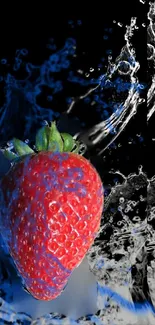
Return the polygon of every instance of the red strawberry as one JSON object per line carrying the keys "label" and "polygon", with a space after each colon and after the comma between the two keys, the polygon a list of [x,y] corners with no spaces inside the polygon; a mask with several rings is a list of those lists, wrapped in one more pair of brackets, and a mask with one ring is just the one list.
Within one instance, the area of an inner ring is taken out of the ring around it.
{"label": "red strawberry", "polygon": [[[7,242],[10,253],[23,280],[23,283],[31,294],[36,298],[42,300],[51,300],[57,297],[62,291],[75,267],[79,265],[92,244],[100,226],[100,222],[103,208],[103,199],[102,182],[97,172],[87,159],[76,153],[72,152],[67,152],[67,150],[73,148],[75,142],[70,135],[63,134],[59,134],[54,123],[51,128],[45,127],[39,131],[36,140],[36,146],[40,151],[36,153],[26,145],[15,139],[14,143],[16,150],[20,155],[27,153],[18,160],[4,177],[1,182],[1,197],[3,197],[3,206],[1,203],[1,223],[2,235]],[[54,152],[55,145],[58,146],[59,152]]]}

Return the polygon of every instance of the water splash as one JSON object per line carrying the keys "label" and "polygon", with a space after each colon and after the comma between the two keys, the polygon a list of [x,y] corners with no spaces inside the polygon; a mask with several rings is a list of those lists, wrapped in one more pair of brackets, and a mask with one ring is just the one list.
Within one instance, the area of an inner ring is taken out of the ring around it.
{"label": "water splash", "polygon": [[[130,26],[127,26],[124,38],[126,42],[125,46],[122,49],[120,54],[113,64],[109,56],[109,63],[106,74],[100,76],[98,85],[89,90],[85,95],[79,97],[78,100],[81,100],[93,94],[92,98],[92,102],[97,102],[99,105],[98,110],[103,111],[102,116],[103,121],[95,125],[90,129],[83,132],[79,132],[76,136],[85,143],[89,148],[96,145],[106,138],[108,143],[105,144],[99,154],[100,155],[110,146],[121,133],[131,119],[136,113],[139,105],[143,103],[145,99],[141,97],[141,91],[145,86],[139,83],[136,74],[140,67],[140,63],[136,61],[135,54],[131,41],[133,35],[136,28],[136,18],[132,18]],[[101,98],[106,95],[107,88],[110,89],[113,95],[113,102],[108,103],[107,98],[105,103]],[[77,101],[74,99],[66,113],[70,113]],[[110,117],[104,120],[105,115],[110,115]],[[112,114],[108,113],[112,107]],[[98,95],[94,95],[94,91]]]}
{"label": "water splash", "polygon": [[[147,185],[151,192],[154,185],[154,179],[148,180],[147,175],[140,169],[137,174],[131,174],[127,176],[123,175],[118,171],[114,172],[120,177],[120,182],[112,188],[110,194],[106,197],[105,204],[105,212],[98,237],[89,251],[87,255],[91,269],[96,277],[98,282],[102,287],[102,292],[106,292],[104,302],[99,296],[99,303],[107,314],[107,303],[110,312],[111,308],[117,309],[117,307],[122,302],[118,299],[114,308],[113,300],[116,292],[127,299],[133,313],[134,309],[138,313],[138,303],[140,303],[139,307],[143,308],[145,314],[145,303],[150,311],[155,312],[152,293],[153,293],[151,281],[150,286],[146,288],[147,277],[148,253],[151,249],[154,255],[154,231],[152,236],[148,236],[152,227],[147,227],[147,221],[152,215],[151,208],[146,215],[147,206],[146,195]],[[118,313],[120,313],[120,319],[116,312],[115,317],[120,320],[120,324],[124,324],[121,308]],[[107,285],[111,291],[111,299],[106,288]],[[126,307],[127,303],[123,300]],[[153,197],[151,201],[153,205]],[[124,181],[121,182],[121,177]],[[129,297],[131,299],[129,303]]]}
{"label": "water splash", "polygon": [[147,46],[147,50],[148,70],[148,83],[149,87],[147,97],[148,111],[147,120],[149,121],[155,111],[155,94],[154,96],[155,90],[155,75],[154,71],[155,67],[155,3],[151,2],[150,5],[149,11],[147,16],[148,18],[149,23],[147,29],[147,37],[148,35],[147,41],[148,39]]}

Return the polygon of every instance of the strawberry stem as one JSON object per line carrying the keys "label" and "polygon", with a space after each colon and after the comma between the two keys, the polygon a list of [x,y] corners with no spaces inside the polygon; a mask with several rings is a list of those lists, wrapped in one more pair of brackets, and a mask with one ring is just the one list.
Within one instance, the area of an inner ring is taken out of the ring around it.
{"label": "strawberry stem", "polygon": [[52,152],[56,151],[63,152],[63,141],[61,135],[57,129],[56,124],[54,121],[49,128],[48,137],[48,151],[52,151]]}

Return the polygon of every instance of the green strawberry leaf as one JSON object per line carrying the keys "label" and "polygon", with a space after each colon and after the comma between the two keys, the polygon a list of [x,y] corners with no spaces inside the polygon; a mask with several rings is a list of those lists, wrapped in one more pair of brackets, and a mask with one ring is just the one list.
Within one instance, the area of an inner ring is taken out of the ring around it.
{"label": "green strawberry leaf", "polygon": [[48,148],[48,141],[49,131],[49,127],[47,126],[43,126],[45,127],[40,128],[37,133],[36,136],[35,146],[38,151],[46,151]]}
{"label": "green strawberry leaf", "polygon": [[20,156],[30,154],[35,152],[27,145],[27,144],[22,141],[18,139],[14,138],[12,142],[13,142],[14,148],[17,154]]}
{"label": "green strawberry leaf", "polygon": [[53,152],[57,151],[62,152],[63,150],[63,141],[59,132],[57,129],[56,124],[55,120],[54,123],[53,121],[51,127],[49,127],[49,135],[48,133],[49,138],[47,139],[49,139],[48,146],[48,151],[53,151]]}
{"label": "green strawberry leaf", "polygon": [[75,141],[71,135],[67,133],[61,133],[61,136],[63,140],[63,151],[65,152],[69,152],[73,149],[75,142]]}
{"label": "green strawberry leaf", "polygon": [[19,157],[14,153],[12,152],[8,149],[3,149],[5,150],[1,150],[1,151],[6,158],[11,161]]}

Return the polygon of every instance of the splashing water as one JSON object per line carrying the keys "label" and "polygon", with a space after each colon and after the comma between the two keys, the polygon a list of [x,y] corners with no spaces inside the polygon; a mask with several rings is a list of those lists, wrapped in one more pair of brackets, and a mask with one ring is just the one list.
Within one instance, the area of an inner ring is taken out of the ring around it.
{"label": "splashing water", "polygon": [[[108,55],[108,65],[105,73],[101,74],[100,68],[97,78],[92,78],[93,68],[85,76],[83,71],[71,71],[72,60],[76,52],[76,43],[74,39],[68,39],[63,48],[50,56],[40,67],[24,62],[23,57],[27,54],[27,50],[23,49],[17,51],[12,74],[6,72],[6,60],[1,60],[4,70],[0,80],[5,90],[4,102],[1,108],[0,130],[1,146],[5,147],[5,142],[10,140],[12,136],[20,134],[24,124],[24,131],[23,138],[27,139],[31,133],[32,138],[28,140],[33,142],[33,133],[39,125],[60,117],[60,113],[55,110],[51,110],[38,104],[38,97],[42,95],[44,87],[48,88],[47,100],[52,106],[56,95],[63,93],[64,81],[78,85],[83,88],[90,88],[86,91],[81,91],[82,95],[75,98],[67,97],[67,103],[66,116],[73,112],[78,102],[95,107],[101,117],[102,121],[85,131],[78,131],[74,135],[84,142],[89,149],[103,141],[103,146],[99,153],[100,156],[115,140],[125,128],[128,123],[137,112],[139,105],[144,102],[142,91],[145,85],[140,84],[137,77],[137,72],[140,68],[140,64],[136,60],[136,54],[132,45],[132,37],[136,28],[136,19],[132,18],[124,36],[125,44],[116,60],[112,63],[112,57]],[[155,302],[153,280],[154,279],[155,233],[153,224],[155,213],[154,203],[155,197],[155,177],[148,180],[142,166],[138,172],[125,176],[119,171],[108,171],[119,178],[119,183],[107,190],[105,201],[104,215],[102,219],[100,231],[87,255],[90,268],[96,279],[98,287],[98,312],[93,315],[84,316],[77,320],[73,320],[58,314],[51,313],[32,322],[32,324],[83,324],[87,325],[98,324],[108,325],[117,324],[127,325],[138,324],[154,324],[155,320],[154,313]],[[0,318],[14,323],[18,322],[30,324],[32,320],[27,314],[15,313],[10,304],[11,298],[8,293],[4,300],[0,297]],[[153,19],[154,7],[151,3],[148,16],[150,23],[148,27],[149,41],[149,61],[154,63],[154,40]],[[149,110],[148,119],[152,117],[154,110],[154,75],[149,85],[148,100]],[[11,284],[8,279],[0,288],[2,292],[8,291]],[[24,80],[17,78],[16,74],[24,67],[26,76]],[[146,192],[148,186],[148,207],[146,207]],[[16,122],[20,117],[23,124],[17,126]],[[59,71],[63,75],[62,80],[58,80]],[[8,123],[9,120],[14,122],[12,129]],[[18,112],[21,105],[23,107],[22,111]],[[6,276],[0,273],[1,279]],[[85,120],[80,123],[85,125]],[[52,49],[56,47],[53,43]]]}
{"label": "splashing water", "polygon": [[[135,52],[130,41],[136,26],[136,19],[131,19],[131,25],[127,27],[124,39],[125,37],[126,44],[121,51],[120,55],[116,58],[115,63],[111,63],[111,56],[109,59],[109,63],[107,71],[105,75],[100,76],[99,80],[99,84],[94,88],[88,91],[85,95],[80,97],[79,99],[82,99],[89,95],[98,89],[97,95],[93,96],[92,101],[95,100],[100,104],[101,109],[105,108],[104,112],[102,115],[103,119],[106,112],[107,114],[106,108],[110,106],[113,112],[110,117],[95,125],[90,129],[79,134],[79,138],[89,147],[93,146],[97,144],[107,137],[108,138],[107,143],[104,147],[99,153],[100,156],[114,141],[120,134],[124,129],[132,117],[136,114],[137,110],[139,104],[143,103],[145,99],[140,97],[140,90],[144,88],[144,85],[138,83],[138,80],[136,76],[136,73],[140,67],[139,63],[135,59]],[[116,88],[116,93],[114,97],[114,101],[112,104],[106,101],[101,100],[103,89],[105,93],[107,89],[112,89],[112,93]],[[68,113],[73,109],[75,102],[74,100],[68,109]]]}
{"label": "splashing water", "polygon": [[155,3],[150,3],[150,8],[148,14],[148,19],[149,23],[147,29],[148,39],[147,37],[148,42],[147,45],[147,49],[148,69],[148,84],[149,86],[147,98],[148,109],[148,113],[147,118],[149,122],[150,119],[155,111],[155,100],[154,96],[155,84],[155,75],[154,71],[155,59]]}

